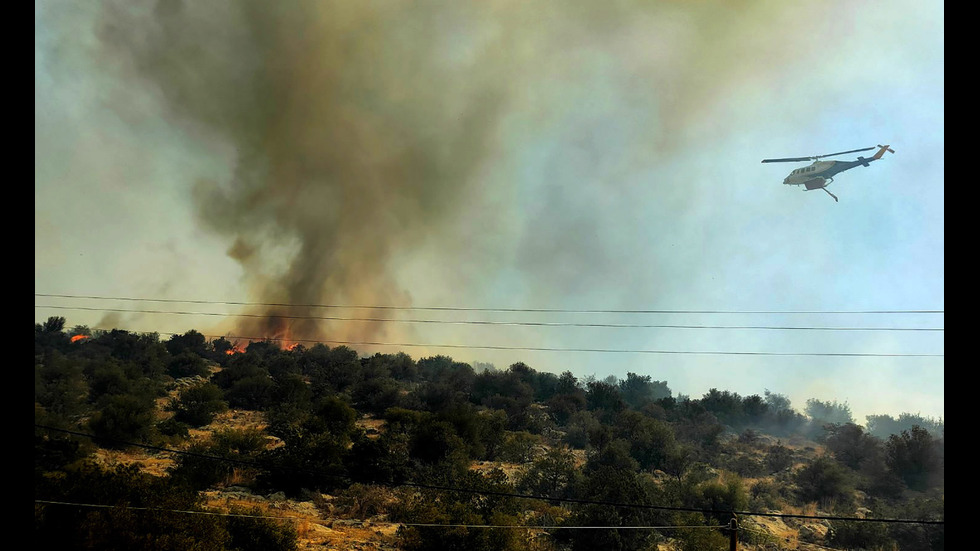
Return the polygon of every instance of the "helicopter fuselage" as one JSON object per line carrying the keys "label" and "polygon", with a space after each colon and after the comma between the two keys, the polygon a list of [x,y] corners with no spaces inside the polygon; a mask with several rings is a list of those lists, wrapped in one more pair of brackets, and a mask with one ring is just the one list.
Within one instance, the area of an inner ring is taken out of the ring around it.
{"label": "helicopter fuselage", "polygon": [[794,170],[785,178],[783,183],[787,185],[804,185],[807,190],[819,189],[826,186],[836,174],[860,166],[865,166],[877,159],[860,157],[854,161],[815,161],[811,165]]}

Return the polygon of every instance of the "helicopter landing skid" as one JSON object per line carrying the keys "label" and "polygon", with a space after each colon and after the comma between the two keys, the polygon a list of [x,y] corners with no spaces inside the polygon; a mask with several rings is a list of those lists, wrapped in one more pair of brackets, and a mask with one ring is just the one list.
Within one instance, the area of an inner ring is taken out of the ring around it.
{"label": "helicopter landing skid", "polygon": [[808,191],[815,189],[821,189],[833,198],[835,202],[839,202],[839,198],[826,188],[834,181],[832,177],[827,180],[823,182],[823,184],[818,186],[814,185],[811,188],[811,184],[806,186]]}

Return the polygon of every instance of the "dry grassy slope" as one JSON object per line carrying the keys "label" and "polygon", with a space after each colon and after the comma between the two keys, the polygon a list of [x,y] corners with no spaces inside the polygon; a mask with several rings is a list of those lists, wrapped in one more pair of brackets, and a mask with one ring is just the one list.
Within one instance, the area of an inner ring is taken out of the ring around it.
{"label": "dry grassy slope", "polygon": [[[233,485],[242,481],[226,480],[226,488],[205,492],[204,499],[208,507],[228,511],[232,506],[258,507],[271,516],[283,518],[295,523],[299,537],[300,548],[374,550],[397,550],[397,525],[386,521],[384,515],[366,521],[344,518],[345,512],[330,506],[333,496],[319,495],[319,508],[311,501],[288,500],[281,496],[268,497],[252,495]],[[827,529],[827,523],[757,517],[744,520],[748,529],[765,534],[781,549],[824,549],[804,541],[822,541]],[[176,446],[186,447],[195,442],[207,441],[215,431],[247,428],[264,429],[267,425],[262,412],[231,410],[218,415],[212,424],[201,429],[192,429],[190,440]],[[97,461],[106,465],[139,463],[146,472],[162,477],[173,463],[167,455],[144,450],[116,451],[99,449],[96,454]],[[760,434],[758,441],[752,444],[740,444],[732,437],[731,446],[737,453],[760,459],[765,448],[778,443],[776,438]],[[825,453],[821,446],[801,438],[779,439],[781,444],[808,460]],[[499,467],[513,479],[524,465],[513,463],[479,461],[472,465],[473,470],[486,471]],[[370,437],[376,437],[384,427],[384,421],[365,416],[357,421],[357,425]],[[158,416],[161,420],[173,414],[165,410],[170,397],[158,399]],[[783,513],[817,513],[815,504],[804,508],[785,507]],[[580,467],[586,459],[584,450],[573,450]],[[761,479],[745,478],[747,489]],[[661,549],[671,549],[677,546],[668,541]],[[755,546],[742,544],[739,549],[752,550]],[[278,445],[277,440],[270,437],[269,446]],[[803,462],[798,462],[793,468],[799,468]],[[728,473],[719,472],[721,478]]]}
{"label": "dry grassy slope", "polygon": [[[379,518],[372,522],[353,521],[348,519],[333,519],[325,517],[313,502],[272,498],[250,494],[234,484],[241,481],[233,479],[227,481],[224,489],[213,490],[202,493],[207,507],[217,510],[227,511],[236,506],[249,508],[257,507],[270,516],[286,519],[295,524],[299,538],[299,549],[354,550],[397,550],[396,525]],[[168,454],[134,448],[126,451],[97,449],[94,460],[103,465],[139,464],[145,472],[162,477],[174,462]],[[193,443],[207,441],[215,431],[251,428],[263,429],[267,426],[262,412],[231,410],[218,415],[211,425],[201,429],[192,429],[186,442],[175,447],[186,448]],[[362,429],[372,428],[376,431],[383,425],[383,421],[365,418],[357,422]],[[158,400],[158,415],[161,420],[173,414],[165,411],[169,398]],[[323,502],[329,502],[332,496],[321,496]],[[278,445],[274,438],[270,438],[270,446]]]}

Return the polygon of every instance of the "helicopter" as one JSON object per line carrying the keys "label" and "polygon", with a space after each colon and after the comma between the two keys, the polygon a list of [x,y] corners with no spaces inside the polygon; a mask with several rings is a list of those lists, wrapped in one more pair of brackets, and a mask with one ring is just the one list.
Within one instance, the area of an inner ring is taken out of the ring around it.
{"label": "helicopter", "polygon": [[876,147],[870,147],[816,156],[790,158],[764,159],[762,163],[815,161],[809,166],[795,169],[782,182],[787,185],[803,185],[806,191],[818,189],[822,189],[837,202],[839,198],[827,189],[834,176],[844,171],[860,166],[869,167],[871,162],[881,159],[886,151],[894,153],[890,145],[877,145],[878,151],[870,158],[859,156],[855,161],[820,161],[824,158],[873,150]]}

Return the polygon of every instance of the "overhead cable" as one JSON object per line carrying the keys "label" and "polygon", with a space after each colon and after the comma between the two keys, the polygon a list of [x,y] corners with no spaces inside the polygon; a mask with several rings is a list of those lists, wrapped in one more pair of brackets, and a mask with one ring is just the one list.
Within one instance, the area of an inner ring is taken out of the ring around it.
{"label": "overhead cable", "polygon": [[708,310],[686,309],[572,309],[550,308],[505,308],[442,306],[409,306],[391,305],[292,303],[229,301],[108,296],[42,293],[35,293],[35,297],[99,300],[224,305],[243,306],[350,309],[401,310],[475,312],[512,312],[579,314],[944,314],[944,309],[902,309],[860,310]]}
{"label": "overhead cable", "polygon": [[195,514],[212,516],[310,522],[315,524],[334,525],[339,523],[361,526],[365,523],[372,525],[384,525],[435,528],[511,529],[562,530],[657,530],[701,528],[706,529],[727,529],[728,525],[672,525],[650,526],[586,526],[564,525],[509,525],[434,523],[420,523],[389,521],[381,521],[365,519],[321,518],[311,519],[299,517],[281,517],[269,515],[259,515],[210,511],[199,511],[123,505],[95,504],[34,499],[35,503],[43,505],[55,505],[91,508],[121,509],[184,514]]}
{"label": "overhead cable", "polygon": [[[385,486],[404,486],[424,489],[512,498],[529,499],[590,505],[603,505],[615,507],[687,512],[722,515],[733,514],[740,516],[757,516],[819,520],[832,520],[864,522],[944,525],[944,520],[938,521],[908,519],[847,517],[823,515],[810,515],[758,512],[750,511],[732,511],[618,502],[599,500],[554,497],[488,490],[483,490],[410,482],[398,482],[366,481],[370,483]],[[88,438],[114,442],[119,444],[181,455],[186,455],[218,461],[227,461],[241,464],[246,463],[264,470],[271,470],[270,464],[237,460],[206,454],[196,453],[104,437],[99,437],[93,434],[54,427],[35,423],[36,428]],[[358,482],[366,483],[341,476],[310,469],[287,468],[273,466],[281,469],[315,474],[348,481],[350,483]]]}
{"label": "overhead cable", "polygon": [[35,305],[35,308],[62,310],[95,311],[102,312],[192,316],[254,318],[262,319],[332,321],[380,323],[393,323],[455,325],[557,327],[616,328],[701,329],[726,330],[787,330],[810,331],[832,331],[851,332],[855,331],[924,332],[944,332],[944,328],[938,327],[837,327],[813,326],[749,325],[661,324],[558,322],[507,321],[489,320],[453,320],[355,317],[294,315],[271,313],[262,314],[164,310],[128,309],[96,307],[45,305]]}
{"label": "overhead cable", "polygon": [[[326,344],[348,346],[381,346],[411,348],[431,348],[522,351],[543,352],[600,353],[667,355],[738,356],[769,357],[843,357],[860,358],[864,357],[877,358],[944,358],[944,354],[886,353],[845,353],[823,352],[776,352],[754,351],[699,351],[640,349],[536,347],[526,346],[486,345],[365,341],[354,341],[323,339],[306,339],[254,336],[228,335],[203,335],[208,338],[222,338],[235,341],[264,342],[277,342],[293,344]],[[181,333],[153,332],[162,335],[179,335]]]}

